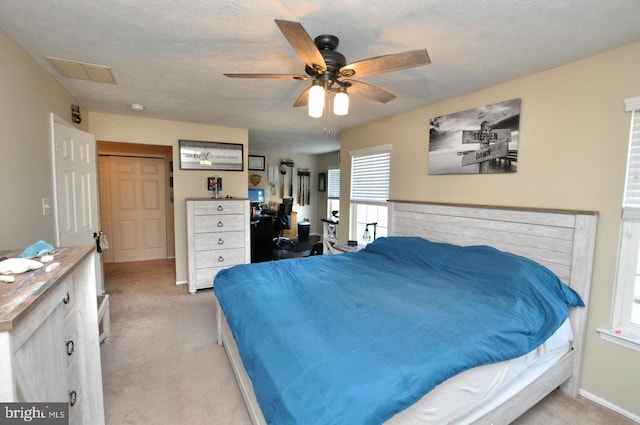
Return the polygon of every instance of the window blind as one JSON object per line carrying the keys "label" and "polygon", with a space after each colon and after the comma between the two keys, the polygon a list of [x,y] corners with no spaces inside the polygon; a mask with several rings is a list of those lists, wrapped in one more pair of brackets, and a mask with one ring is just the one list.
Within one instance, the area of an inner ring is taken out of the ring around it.
{"label": "window blind", "polygon": [[625,100],[626,110],[632,111],[629,146],[628,153],[626,178],[623,205],[623,215],[626,216],[640,217],[640,98],[633,98]]}
{"label": "window blind", "polygon": [[329,168],[327,174],[328,185],[327,186],[327,194],[328,198],[333,199],[338,199],[340,196],[340,168]]}
{"label": "window blind", "polygon": [[352,202],[386,203],[388,199],[389,195],[390,157],[390,146],[388,145],[382,149],[372,150],[368,150],[362,153],[352,153],[351,170],[351,195],[350,197]]}

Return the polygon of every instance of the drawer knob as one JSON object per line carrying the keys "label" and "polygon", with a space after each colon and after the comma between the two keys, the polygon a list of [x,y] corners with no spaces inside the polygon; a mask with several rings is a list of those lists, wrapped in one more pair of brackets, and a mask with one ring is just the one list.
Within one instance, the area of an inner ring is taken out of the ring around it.
{"label": "drawer knob", "polygon": [[75,349],[73,340],[71,340],[66,342],[66,348],[68,356],[70,356],[74,353]]}
{"label": "drawer knob", "polygon": [[70,300],[70,295],[67,291],[65,298],[63,299],[63,303],[65,304],[69,304]]}
{"label": "drawer knob", "polygon": [[77,392],[74,390],[69,392],[69,400],[70,406],[74,406],[76,404],[77,400]]}
{"label": "drawer knob", "polygon": [[223,222],[219,221],[217,224],[217,228],[218,227],[220,228],[224,226]]}
{"label": "drawer knob", "polygon": [[225,208],[221,205],[220,204],[217,208],[218,211],[223,211],[224,209]]}
{"label": "drawer knob", "polygon": [[224,240],[221,238],[219,238],[218,243],[218,245],[222,245],[224,244]]}
{"label": "drawer knob", "polygon": [[218,261],[219,262],[224,262],[224,258],[221,256],[219,256]]}

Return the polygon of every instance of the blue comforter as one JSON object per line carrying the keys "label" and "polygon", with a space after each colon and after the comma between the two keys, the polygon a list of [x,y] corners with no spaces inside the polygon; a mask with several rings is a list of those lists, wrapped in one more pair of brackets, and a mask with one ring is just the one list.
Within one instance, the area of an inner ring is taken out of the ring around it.
{"label": "blue comforter", "polygon": [[568,316],[568,306],[584,306],[579,295],[563,283],[548,269],[532,261],[485,246],[465,247],[430,242],[420,238],[390,237],[379,239],[357,253],[313,257],[237,266],[221,271],[215,279],[215,292],[233,333],[262,411],[269,424],[379,424],[411,405],[443,381],[467,369],[520,356],[544,342]]}

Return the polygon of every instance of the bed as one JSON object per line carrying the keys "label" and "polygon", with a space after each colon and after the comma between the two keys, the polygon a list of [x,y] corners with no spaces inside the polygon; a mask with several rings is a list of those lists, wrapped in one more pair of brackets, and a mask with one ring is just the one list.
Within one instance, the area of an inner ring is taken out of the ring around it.
{"label": "bed", "polygon": [[[360,252],[239,266],[217,275],[214,288],[220,304],[217,309],[219,341],[226,350],[253,423],[384,424],[394,425],[440,423],[509,423],[558,386],[575,397],[579,387],[586,307],[567,308],[588,303],[597,218],[594,212],[455,205],[389,201],[389,238],[381,239]],[[493,285],[506,278],[508,285]]]}

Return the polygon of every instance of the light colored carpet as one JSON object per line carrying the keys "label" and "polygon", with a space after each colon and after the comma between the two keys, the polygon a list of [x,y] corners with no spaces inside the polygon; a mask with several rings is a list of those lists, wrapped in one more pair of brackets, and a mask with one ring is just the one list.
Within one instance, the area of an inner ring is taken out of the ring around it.
{"label": "light colored carpet", "polygon": [[[193,295],[188,294],[186,286],[176,286],[174,262],[170,260],[105,264],[105,288],[110,297],[111,339],[102,345],[102,366],[107,425],[139,424],[160,425],[191,424],[251,425],[223,347],[217,345],[213,290],[202,290]],[[594,424],[633,424],[633,422],[583,398],[572,399],[556,391],[515,422],[519,425]]]}

